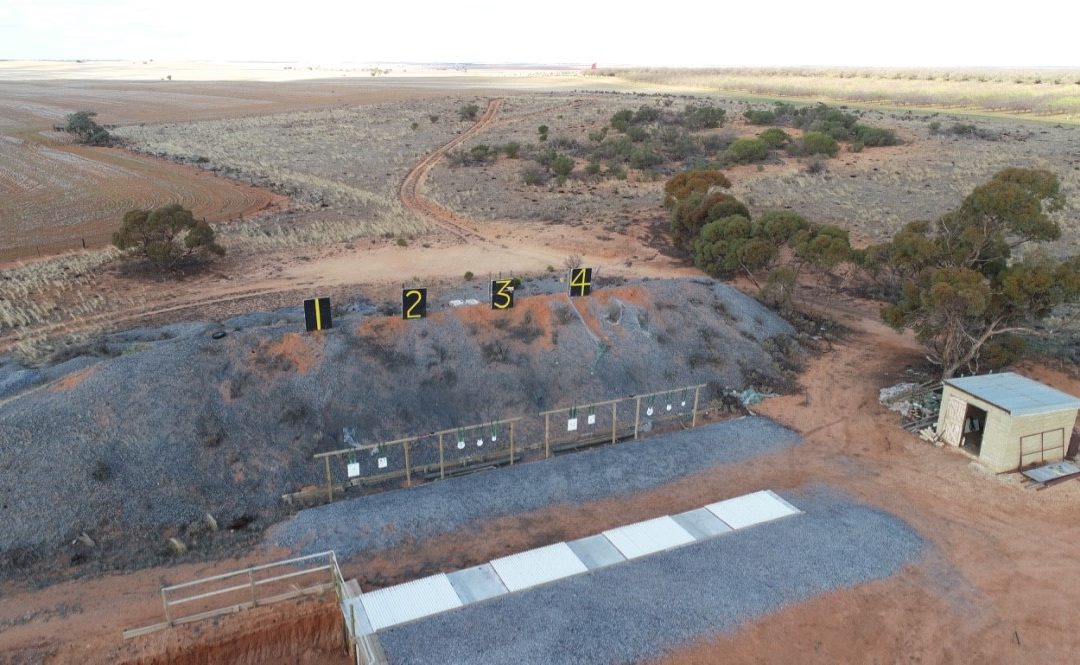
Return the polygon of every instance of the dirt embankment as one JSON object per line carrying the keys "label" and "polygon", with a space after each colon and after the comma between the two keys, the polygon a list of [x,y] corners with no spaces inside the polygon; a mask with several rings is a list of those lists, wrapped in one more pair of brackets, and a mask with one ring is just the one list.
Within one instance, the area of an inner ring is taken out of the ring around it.
{"label": "dirt embankment", "polygon": [[132,648],[153,652],[148,655],[137,655],[118,661],[118,665],[346,665],[350,662],[343,648],[343,631],[342,616],[335,602],[310,601],[304,603],[269,608],[234,619],[226,629],[213,625],[184,627],[144,642]]}
{"label": "dirt embankment", "polygon": [[[216,324],[185,324],[122,333],[106,338],[91,370],[86,359],[71,360],[70,378],[52,376],[61,391],[33,390],[32,370],[0,365],[0,385],[23,391],[0,396],[0,439],[11,443],[0,451],[0,555],[11,574],[74,562],[91,569],[149,565],[163,560],[165,538],[177,536],[202,556],[226,539],[235,545],[277,516],[283,494],[322,482],[322,468],[310,459],[315,452],[342,448],[345,428],[364,444],[519,416],[518,445],[542,442],[544,422],[535,415],[545,409],[704,383],[713,391],[782,385],[792,359],[771,339],[794,332],[787,324],[752,299],[727,286],[703,280],[650,280],[597,290],[592,298],[569,299],[555,280],[523,283],[515,309],[500,313],[485,305],[433,310],[427,319],[406,322],[395,316],[342,314],[329,332],[306,335],[299,313],[251,315]],[[223,528],[216,532],[208,528],[207,513]],[[88,548],[78,538],[85,532],[96,544]]]}

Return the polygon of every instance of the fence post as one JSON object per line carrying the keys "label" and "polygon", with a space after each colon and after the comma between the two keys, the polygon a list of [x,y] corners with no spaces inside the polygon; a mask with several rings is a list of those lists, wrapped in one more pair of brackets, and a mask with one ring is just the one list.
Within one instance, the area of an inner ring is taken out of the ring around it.
{"label": "fence post", "polygon": [[635,399],[636,404],[635,409],[634,437],[636,441],[639,437],[640,407],[641,401],[641,397],[637,396]]}
{"label": "fence post", "polygon": [[357,653],[356,638],[356,632],[355,628],[356,624],[355,613],[355,604],[350,603],[351,626],[350,641],[350,646],[353,651],[354,660],[359,660],[359,657]]}
{"label": "fence post", "polygon": [[694,428],[696,427],[697,415],[699,400],[700,391],[701,385],[695,387],[695,393],[694,398],[692,419],[692,423],[691,427]]}
{"label": "fence post", "polygon": [[332,490],[332,479],[330,469],[329,455],[328,457],[324,457],[325,467],[325,471],[327,483],[327,487],[328,501],[332,502],[333,497]]}
{"label": "fence post", "polygon": [[514,465],[515,450],[515,446],[514,431],[515,421],[511,421],[510,424],[510,465]]}
{"label": "fence post", "polygon": [[406,440],[403,444],[404,450],[404,455],[406,471],[406,485],[407,487],[411,486],[411,470],[409,452],[409,447],[410,441]]}
{"label": "fence post", "polygon": [[444,443],[443,439],[444,435],[441,431],[438,436],[439,456],[440,479],[445,479],[444,460]]}
{"label": "fence post", "polygon": [[161,588],[161,594],[166,621],[169,626],[173,625],[166,596],[166,591],[164,587]]}
{"label": "fence post", "polygon": [[544,413],[545,423],[545,457],[548,458],[550,457],[550,448],[549,425],[549,413]]}
{"label": "fence post", "polygon": [[251,598],[252,608],[257,607],[256,589],[253,576],[253,572],[249,567],[248,572],[249,581],[251,592]]}
{"label": "fence post", "polygon": [[617,401],[612,401],[612,437],[611,442],[614,444],[616,441],[617,429]]}

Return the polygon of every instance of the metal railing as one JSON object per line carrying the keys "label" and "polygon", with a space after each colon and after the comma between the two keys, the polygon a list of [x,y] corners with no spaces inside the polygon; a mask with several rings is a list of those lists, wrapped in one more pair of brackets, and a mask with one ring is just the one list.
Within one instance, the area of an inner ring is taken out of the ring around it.
{"label": "metal railing", "polygon": [[[125,640],[169,627],[203,620],[248,609],[333,590],[340,598],[343,582],[334,551],[329,551],[278,561],[162,587],[160,591],[165,622],[123,632]],[[289,572],[270,575],[266,572],[288,567]],[[197,607],[198,611],[184,613],[180,606]],[[314,576],[325,577],[326,581],[311,583]],[[185,590],[193,594],[178,597],[177,592]],[[306,586],[298,585],[302,580]]]}

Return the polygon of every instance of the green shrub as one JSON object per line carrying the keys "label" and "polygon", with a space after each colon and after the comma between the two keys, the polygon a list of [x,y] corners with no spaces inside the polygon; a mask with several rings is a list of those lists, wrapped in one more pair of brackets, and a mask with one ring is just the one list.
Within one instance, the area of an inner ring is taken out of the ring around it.
{"label": "green shrub", "polygon": [[681,161],[686,159],[697,151],[697,146],[689,133],[676,127],[666,127],[658,132],[657,139],[662,153],[670,160]]}
{"label": "green shrub", "polygon": [[463,121],[468,120],[475,120],[476,116],[479,111],[479,106],[475,103],[464,105],[459,109],[459,119]]}
{"label": "green shrub", "polygon": [[530,166],[524,169],[522,173],[523,180],[526,185],[533,186],[538,186],[546,184],[549,179],[549,175],[545,169]]}
{"label": "green shrub", "polygon": [[471,271],[466,271],[464,274],[464,280],[467,281],[472,281],[474,278],[474,273]]}
{"label": "green shrub", "polygon": [[632,124],[640,124],[654,122],[658,120],[660,116],[660,110],[654,107],[646,105],[642,105],[633,115],[631,121]]}
{"label": "green shrub", "polygon": [[626,170],[619,164],[609,165],[605,173],[605,177],[621,180],[625,180],[627,176]]}
{"label": "green shrub", "polygon": [[507,157],[512,159],[517,158],[520,149],[520,145],[515,142],[510,142],[503,146],[503,151]]}
{"label": "green shrub", "polygon": [[749,124],[756,125],[771,125],[775,123],[777,118],[776,114],[770,111],[753,109],[749,109],[743,114]]}
{"label": "green shrub", "polygon": [[849,145],[849,150],[854,153],[859,153],[864,150],[865,146],[861,141],[854,141]]}
{"label": "green shrub", "polygon": [[613,114],[610,120],[610,126],[618,131],[623,132],[631,125],[634,117],[634,112],[629,109],[622,109]]}
{"label": "green shrub", "polygon": [[432,114],[428,116],[428,117],[431,123],[434,124],[438,122],[440,116],[436,114]]}
{"label": "green shrub", "polygon": [[682,116],[682,122],[689,129],[693,130],[718,128],[723,125],[726,115],[726,110],[707,104],[702,105],[688,105],[684,110]]}
{"label": "green shrub", "polygon": [[750,213],[745,204],[729,194],[715,191],[710,192],[696,191],[684,199],[676,202],[672,209],[672,218],[671,231],[673,244],[683,250],[692,251],[694,242],[699,235],[703,226],[715,220],[736,215],[750,219]]}
{"label": "green shrub", "polygon": [[733,142],[734,138],[727,134],[712,134],[705,136],[702,140],[702,148],[709,153],[716,153],[725,149]]}
{"label": "green shrub", "polygon": [[762,213],[756,221],[755,230],[755,235],[777,245],[783,244],[790,241],[798,232],[808,230],[811,225],[800,215],[790,210],[769,210]]}
{"label": "green shrub", "polygon": [[418,129],[419,125],[419,123],[415,121],[411,123],[410,128],[414,131]]}
{"label": "green shrub", "polygon": [[599,175],[601,168],[600,161],[593,159],[588,162],[585,168],[585,172],[587,175],[594,176]]}
{"label": "green shrub", "polygon": [[649,139],[649,133],[645,128],[631,124],[625,131],[626,136],[629,137],[632,142],[639,143]]}
{"label": "green shrub", "polygon": [[808,131],[803,134],[803,136],[789,144],[787,148],[789,154],[796,156],[804,156],[824,154],[834,157],[839,152],[839,145],[835,139],[828,135],[820,132]]}
{"label": "green shrub", "polygon": [[396,241],[397,246],[406,247],[408,244],[407,240],[404,238],[398,238]]}
{"label": "green shrub", "polygon": [[858,124],[853,127],[854,139],[868,147],[897,145],[899,141],[894,131],[890,129],[874,127]]}
{"label": "green shrub", "polygon": [[765,130],[758,135],[758,138],[764,142],[770,148],[777,148],[781,147],[790,141],[791,137],[781,129],[777,127],[772,127]]}
{"label": "green shrub", "polygon": [[629,162],[631,167],[639,170],[648,169],[661,164],[665,161],[663,157],[654,151],[651,147],[645,146],[641,146],[634,149],[630,156]]}
{"label": "green shrub", "polygon": [[735,141],[728,147],[724,154],[725,161],[736,163],[749,163],[762,160],[766,158],[768,154],[768,147],[766,143],[760,139],[756,138],[743,138]]}
{"label": "green shrub", "polygon": [[557,176],[565,178],[567,176],[572,172],[574,165],[574,159],[562,153],[556,155],[551,165],[551,169]]}

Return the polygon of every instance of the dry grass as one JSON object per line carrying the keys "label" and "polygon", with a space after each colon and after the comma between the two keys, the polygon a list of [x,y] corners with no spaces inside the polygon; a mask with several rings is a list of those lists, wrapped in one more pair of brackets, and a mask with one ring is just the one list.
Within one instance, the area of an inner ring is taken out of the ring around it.
{"label": "dry grass", "polygon": [[[431,229],[425,221],[404,209],[397,195],[401,180],[420,157],[450,139],[467,124],[457,120],[457,109],[465,100],[458,98],[447,98],[422,102],[409,102],[196,123],[167,124],[121,128],[117,133],[147,152],[197,163],[289,195],[306,211],[327,211],[315,222],[298,225],[286,222],[233,224],[221,230],[225,244],[253,250],[345,242],[361,238],[422,235]],[[431,114],[440,117],[436,123],[429,120]]]}
{"label": "dry grass", "polygon": [[933,108],[951,108],[984,111],[1058,116],[1071,120],[1080,120],[1080,69],[1021,70],[993,69],[948,70],[944,69],[746,68],[723,69],[624,69],[599,71],[597,75],[617,76],[635,82],[684,86],[768,96],[798,97]]}

